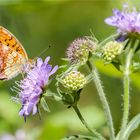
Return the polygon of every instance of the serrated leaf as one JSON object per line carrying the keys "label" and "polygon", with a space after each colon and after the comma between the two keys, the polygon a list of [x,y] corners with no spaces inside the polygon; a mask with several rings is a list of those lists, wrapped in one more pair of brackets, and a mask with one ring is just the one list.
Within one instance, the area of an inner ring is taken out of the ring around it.
{"label": "serrated leaf", "polygon": [[[128,140],[129,137],[134,130],[137,129],[140,124],[140,113],[134,117],[128,124],[123,134],[122,135],[122,139]],[[119,134],[118,134],[115,140],[119,140]],[[119,131],[119,133],[120,133],[120,132]]]}
{"label": "serrated leaf", "polygon": [[41,105],[44,110],[48,112],[50,112],[50,110],[46,101],[45,98],[41,98]]}

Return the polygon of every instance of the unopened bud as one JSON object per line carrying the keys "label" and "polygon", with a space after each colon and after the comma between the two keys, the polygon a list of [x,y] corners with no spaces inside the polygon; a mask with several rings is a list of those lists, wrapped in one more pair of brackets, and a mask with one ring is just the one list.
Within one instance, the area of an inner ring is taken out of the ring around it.
{"label": "unopened bud", "polygon": [[120,54],[122,53],[123,48],[123,44],[119,42],[115,41],[111,41],[109,42],[103,47],[102,52],[103,59],[106,61],[109,61],[110,62],[114,59]]}
{"label": "unopened bud", "polygon": [[62,80],[61,82],[64,87],[70,91],[77,91],[83,88],[87,82],[87,81],[84,75],[77,71],[72,71],[66,75]]}

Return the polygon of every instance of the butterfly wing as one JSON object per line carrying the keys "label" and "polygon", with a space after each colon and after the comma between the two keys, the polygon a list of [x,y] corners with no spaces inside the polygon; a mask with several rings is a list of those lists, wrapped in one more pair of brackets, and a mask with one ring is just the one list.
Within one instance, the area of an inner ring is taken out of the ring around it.
{"label": "butterfly wing", "polygon": [[23,65],[25,65],[27,63],[28,59],[28,57],[25,50],[21,44],[12,33],[11,33],[6,29],[5,28],[0,26],[0,80],[8,80],[16,76],[20,73],[21,73]]}

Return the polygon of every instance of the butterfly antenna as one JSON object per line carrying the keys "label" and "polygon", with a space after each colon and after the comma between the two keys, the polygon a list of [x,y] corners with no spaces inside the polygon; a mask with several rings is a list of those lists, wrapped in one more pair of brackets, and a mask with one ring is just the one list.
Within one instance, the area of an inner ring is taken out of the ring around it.
{"label": "butterfly antenna", "polygon": [[[51,45],[50,45],[42,51],[38,56],[40,56],[46,52],[47,50],[51,48]],[[36,58],[37,58],[37,57],[36,56]]]}

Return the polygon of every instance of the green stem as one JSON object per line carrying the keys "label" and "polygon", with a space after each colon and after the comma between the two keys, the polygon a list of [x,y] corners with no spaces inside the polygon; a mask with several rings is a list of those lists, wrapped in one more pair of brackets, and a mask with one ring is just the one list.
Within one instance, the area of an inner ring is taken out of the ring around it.
{"label": "green stem", "polygon": [[105,138],[99,133],[97,131],[90,128],[87,123],[84,119],[78,107],[76,106],[78,105],[74,105],[72,106],[78,116],[82,123],[88,130],[88,131],[97,137],[101,140],[105,140]]}
{"label": "green stem", "polygon": [[123,108],[123,115],[121,128],[120,139],[121,140],[122,135],[125,130],[126,127],[128,122],[129,117],[130,103],[130,78],[131,68],[130,70],[132,60],[134,53],[137,48],[139,41],[134,39],[132,39],[128,45],[127,48],[128,46],[128,53],[126,55],[125,65],[123,73],[123,78],[124,92],[123,99],[124,103]]}
{"label": "green stem", "polygon": [[88,62],[87,60],[87,64],[92,73],[93,79],[96,87],[99,94],[100,99],[102,103],[103,108],[105,112],[107,123],[109,128],[110,136],[110,140],[114,140],[115,139],[115,135],[113,123],[110,109],[105,95],[102,84],[101,83],[98,73],[96,69],[89,60]]}
{"label": "green stem", "polygon": [[130,91],[129,93],[130,82],[130,78],[129,77],[130,73],[130,69],[131,61],[133,55],[133,51],[131,48],[126,59],[126,62],[124,72],[124,77],[123,75],[124,79],[123,77],[124,91],[124,97],[123,95],[124,105],[123,113],[122,124],[121,129],[124,129],[126,126],[128,121],[129,111],[130,106],[129,104],[130,98],[129,100],[130,96],[129,98]]}

